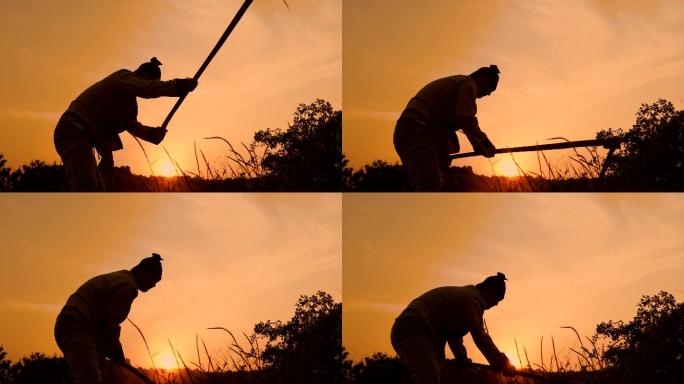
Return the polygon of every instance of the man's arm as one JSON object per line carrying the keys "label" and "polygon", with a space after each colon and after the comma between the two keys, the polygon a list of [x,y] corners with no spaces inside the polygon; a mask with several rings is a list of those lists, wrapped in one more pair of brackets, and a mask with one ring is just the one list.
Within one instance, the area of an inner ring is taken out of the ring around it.
{"label": "man's arm", "polygon": [[158,127],[152,127],[146,126],[136,121],[132,126],[127,129],[128,132],[134,136],[141,139],[157,145],[162,142],[167,132],[166,128]]}
{"label": "man's arm", "polygon": [[477,96],[477,92],[476,85],[471,81],[462,81],[456,93],[455,108],[455,128],[462,130],[472,145],[475,151],[481,152],[487,157],[493,157],[496,149],[487,136],[480,128],[478,120],[476,116],[477,110],[476,100]]}
{"label": "man's arm", "polygon": [[515,371],[505,354],[499,351],[491,338],[485,330],[482,315],[484,310],[478,302],[473,302],[465,311],[466,320],[469,325],[469,330],[476,345],[493,368],[503,372],[507,375]]}
{"label": "man's arm", "polygon": [[456,362],[466,364],[472,362],[467,356],[467,352],[465,347],[463,344],[463,337],[451,337],[447,340],[449,347],[453,354]]}
{"label": "man's arm", "polygon": [[181,96],[195,89],[197,85],[197,81],[191,78],[183,79],[177,79],[166,81],[148,79],[130,71],[119,78],[117,82],[118,86],[125,92],[143,98],[155,98],[165,96]]}
{"label": "man's arm", "polygon": [[124,360],[124,354],[119,339],[121,329],[120,325],[127,317],[133,301],[137,296],[137,288],[129,285],[121,285],[115,289],[106,311],[103,335],[105,346],[105,355],[116,362],[120,362]]}

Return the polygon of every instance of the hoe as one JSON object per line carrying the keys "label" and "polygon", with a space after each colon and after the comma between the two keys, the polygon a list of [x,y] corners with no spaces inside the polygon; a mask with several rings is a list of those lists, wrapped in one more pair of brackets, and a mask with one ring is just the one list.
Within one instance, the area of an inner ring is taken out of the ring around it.
{"label": "hoe", "polygon": [[[604,176],[607,166],[610,162],[615,151],[619,148],[621,143],[620,140],[611,138],[612,139],[599,139],[571,141],[556,143],[525,146],[518,147],[498,148],[495,152],[496,154],[507,153],[526,152],[575,148],[580,147],[601,146],[609,150],[601,171],[599,178]],[[449,155],[450,160],[480,156],[481,152],[469,152],[465,153],[457,153]]]}
{"label": "hoe", "polygon": [[[243,4],[238,11],[214,47],[193,77],[194,80],[198,80],[218,52],[241,19],[254,0],[245,0]],[[162,124],[161,128],[167,128],[167,127],[175,113],[186,98],[187,94],[179,98],[169,113]],[[283,1],[289,10],[289,6],[285,0]]]}

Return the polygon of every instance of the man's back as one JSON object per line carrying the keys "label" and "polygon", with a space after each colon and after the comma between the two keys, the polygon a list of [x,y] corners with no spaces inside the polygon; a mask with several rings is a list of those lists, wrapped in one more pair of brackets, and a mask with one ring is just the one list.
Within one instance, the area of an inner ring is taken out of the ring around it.
{"label": "man's back", "polygon": [[138,294],[138,290],[132,273],[126,269],[94,277],[82,284],[68,299],[61,314],[77,317],[90,323],[94,329],[98,329],[106,322],[120,322],[124,320],[130,309],[131,304]]}
{"label": "man's back", "polygon": [[478,289],[472,285],[462,287],[452,286],[439,287],[426,292],[411,302],[408,307],[417,311],[428,323],[434,332],[443,337],[462,336],[473,330],[478,330],[482,328],[482,318],[485,308],[485,301]]}
{"label": "man's back", "polygon": [[95,137],[104,134],[110,134],[122,132],[136,122],[137,114],[137,106],[136,97],[151,98],[163,96],[175,96],[179,95],[175,80],[169,81],[151,80],[126,69],[122,69],[113,73],[84,90],[70,105],[68,111],[77,117]]}
{"label": "man's back", "polygon": [[464,75],[455,75],[434,80],[423,87],[409,102],[402,117],[417,118],[431,124],[437,128],[456,128],[456,118],[460,116],[474,117],[476,113],[476,85],[473,79]]}

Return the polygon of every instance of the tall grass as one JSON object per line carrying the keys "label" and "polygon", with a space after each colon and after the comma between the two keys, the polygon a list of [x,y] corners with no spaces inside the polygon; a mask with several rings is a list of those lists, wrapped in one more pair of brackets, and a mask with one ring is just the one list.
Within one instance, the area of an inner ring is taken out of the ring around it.
{"label": "tall grass", "polygon": [[[511,182],[513,178],[497,175],[493,163],[489,160],[493,176],[493,183],[487,183],[490,191],[506,192],[515,191],[526,192],[547,191],[552,189],[552,185],[564,182],[582,184],[587,188],[592,181],[600,179],[607,158],[601,154],[598,147],[593,147],[573,148],[571,155],[567,157],[568,161],[565,165],[558,165],[551,162],[543,151],[536,151],[537,165],[537,171],[523,169],[513,153],[509,154],[518,171],[517,183]],[[562,137],[556,137],[548,140],[557,140],[570,141]]]}
{"label": "tall grass", "polygon": [[233,332],[224,327],[211,327],[206,329],[223,331],[230,338],[225,345],[225,355],[218,357],[211,354],[204,340],[196,334],[195,339],[196,361],[190,360],[183,356],[174,346],[171,340],[167,341],[176,363],[176,369],[172,370],[162,369],[155,366],[154,359],[145,336],[141,329],[129,319],[130,323],[136,328],[144,343],[152,365],[152,369],[140,369],[154,382],[158,384],[189,384],[255,382],[248,374],[257,373],[265,368],[264,362],[261,356],[263,345],[256,334],[248,335],[243,332],[244,342],[240,343]]}
{"label": "tall grass", "polygon": [[539,347],[539,358],[538,363],[531,360],[525,346],[522,346],[524,361],[521,356],[517,340],[514,338],[517,356],[521,366],[520,371],[534,374],[540,376],[535,379],[525,378],[522,382],[531,384],[542,383],[575,383],[596,384],[605,382],[605,373],[608,367],[604,358],[605,346],[600,343],[596,336],[591,338],[587,337],[582,338],[577,330],[571,326],[564,326],[560,328],[572,331],[576,337],[577,342],[566,349],[560,359],[553,335],[550,339],[550,343],[545,344],[551,348],[545,355],[544,349],[545,345],[543,336],[541,337]]}
{"label": "tall grass", "polygon": [[[142,142],[136,138],[147,163],[151,176],[143,180],[146,190],[153,192],[195,191],[206,189],[206,182],[219,182],[229,180],[240,180],[255,179],[265,176],[265,171],[262,165],[263,158],[269,154],[268,149],[255,143],[248,145],[241,142],[237,149],[227,138],[219,136],[205,137],[205,140],[218,140],[224,142],[227,146],[227,152],[219,157],[224,161],[219,166],[211,164],[203,150],[197,146],[196,142],[192,143],[195,162],[195,171],[184,169],[166,147],[162,146],[163,151],[173,167],[176,177],[168,177],[156,175],[154,169],[154,163],[150,158]],[[125,189],[125,186],[113,185],[114,189]]]}

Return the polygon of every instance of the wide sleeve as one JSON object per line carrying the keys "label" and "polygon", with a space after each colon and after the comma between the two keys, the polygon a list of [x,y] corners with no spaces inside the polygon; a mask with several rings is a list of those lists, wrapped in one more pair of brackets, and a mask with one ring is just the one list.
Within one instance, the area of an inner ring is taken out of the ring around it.
{"label": "wide sleeve", "polygon": [[476,100],[477,94],[476,84],[472,81],[464,80],[457,85],[456,94],[454,105],[454,113],[456,126],[455,129],[460,129],[467,135],[476,135],[481,133],[478,120],[476,116],[477,110]]}
{"label": "wide sleeve", "polygon": [[121,284],[114,289],[110,303],[107,310],[107,314],[106,318],[113,324],[119,324],[126,319],[131,308],[132,303],[138,294],[137,289],[133,284]]}
{"label": "wide sleeve", "polygon": [[132,284],[122,284],[115,286],[105,313],[102,334],[103,338],[105,355],[111,357],[121,353],[121,344],[119,341],[119,336],[121,332],[121,328],[120,324],[125,321],[131,309],[133,302],[138,295],[138,289]]}
{"label": "wide sleeve", "polygon": [[117,87],[124,93],[143,98],[155,98],[165,96],[181,96],[177,85],[177,80],[164,81],[158,80],[153,80],[142,77],[131,71],[125,71],[116,81]]}
{"label": "wide sleeve", "polygon": [[146,126],[141,123],[136,121],[135,123],[128,127],[127,131],[132,135],[136,137],[141,139],[146,140],[149,138],[150,130],[154,128],[152,127]]}
{"label": "wide sleeve", "polygon": [[477,91],[476,84],[472,81],[464,80],[457,85],[454,109],[455,115],[462,117],[474,117],[477,112],[477,107],[476,103]]}

